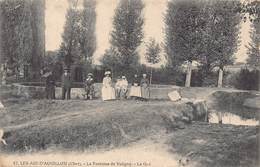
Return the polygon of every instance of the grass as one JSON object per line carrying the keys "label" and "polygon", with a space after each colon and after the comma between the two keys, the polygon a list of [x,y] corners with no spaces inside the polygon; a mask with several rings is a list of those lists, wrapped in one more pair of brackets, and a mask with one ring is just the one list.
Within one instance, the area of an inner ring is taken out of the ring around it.
{"label": "grass", "polygon": [[[55,151],[77,151],[111,149],[133,145],[140,140],[146,140],[152,136],[156,135],[167,140],[167,145],[174,154],[178,154],[184,156],[193,151],[191,160],[198,162],[199,166],[225,167],[246,166],[250,166],[254,167],[259,165],[259,142],[259,126],[255,127],[212,124],[190,121],[193,120],[201,120],[205,113],[196,111],[194,106],[188,104],[176,103],[169,101],[159,101],[155,100],[148,102],[139,102],[130,100],[122,101],[101,102],[101,100],[86,101],[80,100],[73,100],[67,101],[57,100],[53,101],[45,100],[34,100],[18,98],[6,96],[2,101],[7,108],[7,112],[0,112],[0,127],[5,130],[4,138],[8,144],[7,146],[0,145],[1,152],[7,154],[15,152],[31,153],[51,149]],[[215,101],[222,109],[229,108],[228,104],[220,105],[225,102],[232,102],[233,105],[241,105],[244,99],[251,96],[236,95],[230,93],[218,93],[216,97],[221,100]],[[199,96],[199,90],[192,94]]]}
{"label": "grass", "polygon": [[179,131],[179,133],[172,133],[172,137],[168,140],[168,144],[172,146],[172,151],[185,155],[191,152],[194,154],[190,157],[193,161],[197,161],[200,165],[204,166],[219,167],[235,167],[239,166],[244,167],[250,166],[251,167],[257,167],[259,164],[259,127],[235,126],[229,125],[209,124],[201,123],[197,122],[182,131]]}

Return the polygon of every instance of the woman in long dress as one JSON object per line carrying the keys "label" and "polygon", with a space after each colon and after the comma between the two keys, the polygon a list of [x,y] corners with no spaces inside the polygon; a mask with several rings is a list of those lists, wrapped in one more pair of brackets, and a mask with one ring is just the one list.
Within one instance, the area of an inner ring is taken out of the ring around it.
{"label": "woman in long dress", "polygon": [[141,97],[141,91],[140,84],[137,74],[134,75],[134,81],[133,79],[132,85],[131,87],[129,96],[132,98],[136,99]]}
{"label": "woman in long dress", "polygon": [[105,72],[105,76],[103,80],[102,91],[101,90],[102,96],[102,100],[105,101],[110,100],[114,100],[115,98],[115,91],[113,87],[112,86],[112,80],[110,76],[111,72],[110,71],[106,71],[108,72]]}
{"label": "woman in long dress", "polygon": [[121,87],[121,96],[120,94],[121,99],[126,99],[128,90],[128,82],[125,76],[122,76]]}
{"label": "woman in long dress", "polygon": [[143,78],[142,78],[140,83],[141,87],[141,93],[142,97],[144,100],[148,100],[150,96],[149,81],[147,78],[147,75],[145,74],[143,74]]}

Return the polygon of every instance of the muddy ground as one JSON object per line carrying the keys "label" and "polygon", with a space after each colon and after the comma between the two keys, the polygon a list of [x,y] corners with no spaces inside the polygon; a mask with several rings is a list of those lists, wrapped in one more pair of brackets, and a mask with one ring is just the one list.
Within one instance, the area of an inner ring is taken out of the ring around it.
{"label": "muddy ground", "polygon": [[[8,144],[7,146],[0,144],[2,155],[13,157],[11,155],[15,153],[24,156],[38,155],[42,153],[55,154],[59,157],[59,152],[64,152],[71,158],[71,154],[85,156],[94,159],[93,154],[101,158],[107,159],[109,154],[115,160],[119,159],[134,161],[143,156],[145,161],[150,163],[150,166],[158,167],[160,163],[165,162],[164,166],[170,167],[178,165],[191,166],[235,167],[238,166],[259,166],[259,126],[242,126],[211,124],[205,122],[191,121],[186,119],[187,117],[195,119],[194,112],[192,106],[180,102],[176,103],[168,101],[152,101],[148,102],[132,101],[119,101],[101,102],[100,100],[88,101],[77,100],[65,101],[58,100],[54,101],[40,100],[25,100],[14,98],[10,98],[2,101],[6,107],[6,111],[0,112],[0,127],[5,130],[4,138]],[[130,159],[128,154],[132,152]]]}

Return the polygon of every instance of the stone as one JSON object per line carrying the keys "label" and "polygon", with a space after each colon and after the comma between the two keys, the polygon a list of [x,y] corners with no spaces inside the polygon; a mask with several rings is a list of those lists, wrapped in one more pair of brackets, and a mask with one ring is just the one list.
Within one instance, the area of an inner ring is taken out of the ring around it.
{"label": "stone", "polygon": [[168,95],[171,101],[175,102],[181,100],[181,97],[178,91],[173,91],[168,94]]}

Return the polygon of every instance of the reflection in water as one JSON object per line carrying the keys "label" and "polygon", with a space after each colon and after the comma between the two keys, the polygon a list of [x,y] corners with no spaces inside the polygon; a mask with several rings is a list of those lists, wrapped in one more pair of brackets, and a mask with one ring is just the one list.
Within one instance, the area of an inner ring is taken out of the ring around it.
{"label": "reflection in water", "polygon": [[259,121],[254,119],[245,119],[237,115],[230,113],[226,113],[222,114],[222,116],[219,115],[221,114],[218,114],[214,112],[210,114],[209,122],[212,123],[219,123],[220,117],[222,117],[222,123],[225,124],[240,125],[255,126],[259,125]]}

